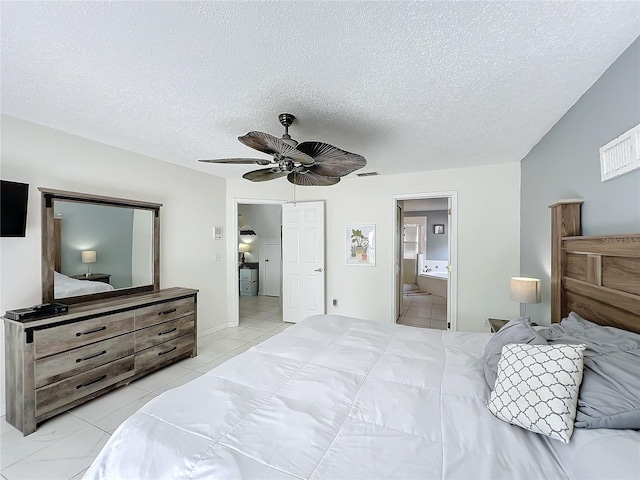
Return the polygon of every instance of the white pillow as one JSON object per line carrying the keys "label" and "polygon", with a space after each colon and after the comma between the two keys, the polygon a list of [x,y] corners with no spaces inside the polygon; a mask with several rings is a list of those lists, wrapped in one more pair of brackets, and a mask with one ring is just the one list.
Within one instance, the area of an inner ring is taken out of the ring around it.
{"label": "white pillow", "polygon": [[499,419],[537,433],[568,443],[573,432],[579,389],[583,375],[583,353],[586,345],[544,345],[508,344],[503,347],[495,386],[487,405],[490,411]]}

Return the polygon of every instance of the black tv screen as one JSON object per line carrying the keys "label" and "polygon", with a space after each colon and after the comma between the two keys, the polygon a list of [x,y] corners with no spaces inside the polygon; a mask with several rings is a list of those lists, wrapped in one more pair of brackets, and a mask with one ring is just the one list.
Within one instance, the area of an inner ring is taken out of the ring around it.
{"label": "black tv screen", "polygon": [[26,230],[28,191],[28,184],[0,180],[0,237],[24,237]]}

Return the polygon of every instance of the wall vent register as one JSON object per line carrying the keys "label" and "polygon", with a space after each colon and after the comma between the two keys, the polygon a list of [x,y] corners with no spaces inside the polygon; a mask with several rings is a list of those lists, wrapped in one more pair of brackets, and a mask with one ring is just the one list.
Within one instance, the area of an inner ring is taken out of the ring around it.
{"label": "wall vent register", "polygon": [[640,168],[640,124],[639,124],[615,139],[600,148],[601,178],[603,182]]}

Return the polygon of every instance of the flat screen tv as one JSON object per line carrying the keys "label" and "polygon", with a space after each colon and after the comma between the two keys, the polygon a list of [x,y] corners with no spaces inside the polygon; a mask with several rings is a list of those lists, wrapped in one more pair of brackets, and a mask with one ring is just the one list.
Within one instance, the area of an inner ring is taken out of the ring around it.
{"label": "flat screen tv", "polygon": [[28,184],[0,180],[0,237],[24,237],[26,230],[27,211],[28,189]]}

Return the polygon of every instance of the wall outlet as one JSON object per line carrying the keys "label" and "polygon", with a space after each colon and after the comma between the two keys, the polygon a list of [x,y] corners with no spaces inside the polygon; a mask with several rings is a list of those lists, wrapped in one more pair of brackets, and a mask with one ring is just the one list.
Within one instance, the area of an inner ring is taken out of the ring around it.
{"label": "wall outlet", "polygon": [[333,299],[332,302],[333,307],[337,307],[338,305],[338,301],[337,299]]}
{"label": "wall outlet", "polygon": [[214,262],[220,262],[221,260],[221,254],[216,253],[215,255],[214,253],[214,259],[213,257]]}

